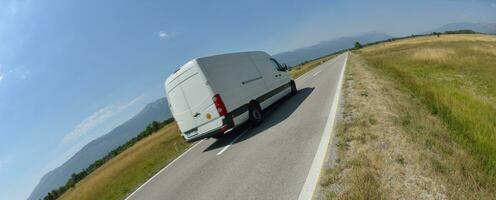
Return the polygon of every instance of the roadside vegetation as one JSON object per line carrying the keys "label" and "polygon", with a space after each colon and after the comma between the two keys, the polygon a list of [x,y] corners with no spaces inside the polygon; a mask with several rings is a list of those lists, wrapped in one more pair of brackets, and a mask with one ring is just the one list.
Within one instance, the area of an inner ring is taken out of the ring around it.
{"label": "roadside vegetation", "polygon": [[158,122],[154,121],[148,125],[146,129],[130,140],[124,144],[118,147],[110,152],[104,157],[96,161],[86,168],[81,171],[77,173],[73,173],[65,185],[53,190],[47,194],[44,198],[44,200],[53,200],[58,198],[64,194],[68,190],[74,187],[79,182],[87,176],[107,162],[127,149],[132,146],[143,138],[147,137],[156,132],[168,124],[172,123],[174,121],[172,117],[162,122]]}
{"label": "roadside vegetation", "polygon": [[336,53],[316,59],[310,61],[306,61],[296,66],[289,68],[289,72],[293,79],[295,79],[299,77],[309,71],[313,69],[321,64],[330,60],[338,55],[340,53]]}
{"label": "roadside vegetation", "polygon": [[70,178],[65,185],[48,193],[44,198],[45,200],[56,199],[121,199],[157,172],[164,166],[175,158],[189,147],[190,145],[184,142],[180,136],[177,126],[172,118],[161,122],[152,122],[145,130],[129,141],[110,152],[103,158],[96,161],[91,165],[79,173],[74,173]]}
{"label": "roadside vegetation", "polygon": [[369,45],[351,53],[348,63],[344,88],[344,101],[343,120],[337,127],[336,139],[337,159],[334,166],[324,170],[320,182],[322,193],[319,197],[323,199],[496,199],[496,118],[496,48],[496,36],[472,34],[440,35],[432,35]]}
{"label": "roadside vegetation", "polygon": [[130,147],[114,157],[79,182],[62,195],[60,199],[76,199],[81,200],[104,199],[122,199],[133,191],[161,169],[191,146],[181,138],[178,128],[175,121],[166,125],[158,131],[139,141]]}
{"label": "roadside vegetation", "polygon": [[[453,133],[452,135],[475,157],[480,161],[486,173],[492,177],[496,177],[496,126],[496,36],[472,35],[448,35],[441,37],[428,37],[420,38],[416,41],[403,41],[398,44],[366,49],[360,52],[370,65],[387,74],[396,78],[425,104],[429,110],[443,121]],[[496,179],[488,179],[487,181],[496,181]]]}

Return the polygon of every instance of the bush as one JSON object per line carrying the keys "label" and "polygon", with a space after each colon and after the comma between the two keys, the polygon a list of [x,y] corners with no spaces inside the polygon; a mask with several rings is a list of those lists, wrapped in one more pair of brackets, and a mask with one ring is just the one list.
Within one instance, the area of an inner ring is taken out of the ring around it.
{"label": "bush", "polygon": [[476,34],[478,33],[472,30],[464,29],[463,30],[447,31],[446,30],[445,34]]}
{"label": "bush", "polygon": [[359,49],[363,47],[362,46],[359,42],[356,42],[355,45],[355,49]]}

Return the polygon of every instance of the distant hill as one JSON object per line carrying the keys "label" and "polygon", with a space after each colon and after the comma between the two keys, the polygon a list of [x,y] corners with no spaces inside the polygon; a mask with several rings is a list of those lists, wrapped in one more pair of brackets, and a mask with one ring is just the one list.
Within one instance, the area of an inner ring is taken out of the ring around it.
{"label": "distant hill", "polygon": [[28,200],[37,200],[44,197],[48,192],[65,184],[72,173],[78,172],[87,167],[95,161],[103,157],[112,150],[125,143],[137,135],[147,127],[147,125],[154,121],[163,121],[171,117],[171,114],[165,98],[161,98],[147,105],[136,115],[129,120],[114,129],[108,133],[92,141],[86,145],[66,162],[59,167],[51,171],[44,175],[29,197]]}
{"label": "distant hill", "polygon": [[463,30],[472,30],[476,32],[490,34],[496,34],[496,24],[494,23],[473,23],[464,22],[460,23],[452,23],[444,25],[431,31],[425,32],[423,33],[442,32],[448,31]]}
{"label": "distant hill", "polygon": [[315,45],[307,47],[296,49],[292,51],[284,52],[273,55],[273,57],[282,63],[285,63],[291,66],[294,66],[301,63],[305,61],[315,59],[327,55],[331,53],[350,48],[354,47],[355,42],[359,42],[363,44],[384,40],[392,38],[392,36],[382,33],[373,32],[360,35],[349,37],[344,37],[333,40],[327,41],[323,41]]}

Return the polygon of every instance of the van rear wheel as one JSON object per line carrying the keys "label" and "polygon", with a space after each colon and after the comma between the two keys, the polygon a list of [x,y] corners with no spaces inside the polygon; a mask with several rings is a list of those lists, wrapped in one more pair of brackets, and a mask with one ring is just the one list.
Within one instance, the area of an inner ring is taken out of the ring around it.
{"label": "van rear wheel", "polygon": [[251,125],[256,126],[263,122],[263,115],[262,110],[258,103],[254,102],[251,102],[249,106],[249,120]]}
{"label": "van rear wheel", "polygon": [[297,90],[295,82],[294,82],[292,79],[290,83],[291,91],[291,95],[293,96],[297,94]]}

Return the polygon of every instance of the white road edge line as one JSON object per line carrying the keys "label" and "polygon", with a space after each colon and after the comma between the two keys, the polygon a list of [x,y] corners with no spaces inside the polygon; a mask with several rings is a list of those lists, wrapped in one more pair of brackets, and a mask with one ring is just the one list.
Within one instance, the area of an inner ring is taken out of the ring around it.
{"label": "white road edge line", "polygon": [[319,74],[322,70],[320,70],[312,75],[314,76],[314,77]]}
{"label": "white road edge line", "polygon": [[225,151],[235,142],[245,134],[249,129],[247,129],[240,134],[240,135],[230,142],[230,144],[226,146],[220,151],[215,155],[219,156],[220,155]]}
{"label": "white road edge line", "polygon": [[195,144],[176,158],[171,162],[163,168],[153,176],[150,178],[133,192],[124,199],[127,200],[131,197],[138,191],[152,180],[157,176],[167,169],[170,166],[178,160],[185,155],[190,151],[200,144],[200,143],[204,141],[203,139]]}
{"label": "white road edge line", "polygon": [[[302,84],[306,82],[309,77],[311,73],[310,72],[318,70],[322,64],[318,66],[305,73],[299,77],[295,79],[296,80],[294,81],[302,79],[301,80],[300,82],[302,83]],[[325,64],[329,62],[329,65],[331,65],[335,63],[337,59],[336,60],[337,56],[332,59],[325,62],[323,63]],[[321,69],[320,71],[322,71]]]}
{"label": "white road edge line", "polygon": [[298,200],[312,200],[320,175],[321,169],[323,165],[327,151],[329,143],[331,139],[331,133],[333,130],[338,107],[342,84],[348,58],[348,53],[346,53],[345,61],[344,62],[336,91],[335,92],[333,101],[328,118],[318,149],[311,166],[308,175],[301,191],[299,195]]}

